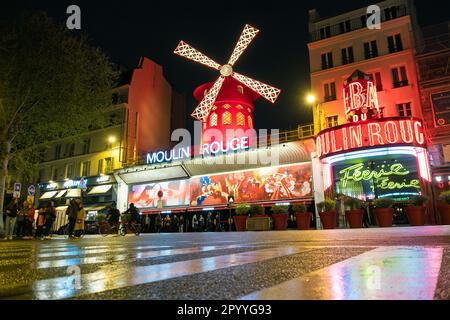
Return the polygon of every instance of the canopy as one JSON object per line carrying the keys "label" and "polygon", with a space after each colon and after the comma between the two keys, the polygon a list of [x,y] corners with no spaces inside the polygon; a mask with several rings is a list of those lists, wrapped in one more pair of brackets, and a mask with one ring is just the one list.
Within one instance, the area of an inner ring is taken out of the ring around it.
{"label": "canopy", "polygon": [[87,193],[90,195],[94,195],[107,193],[112,187],[111,183],[106,185],[103,185],[95,186]]}
{"label": "canopy", "polygon": [[49,192],[45,192],[39,199],[41,200],[46,199],[50,199],[54,197],[58,192],[56,191],[47,191]]}

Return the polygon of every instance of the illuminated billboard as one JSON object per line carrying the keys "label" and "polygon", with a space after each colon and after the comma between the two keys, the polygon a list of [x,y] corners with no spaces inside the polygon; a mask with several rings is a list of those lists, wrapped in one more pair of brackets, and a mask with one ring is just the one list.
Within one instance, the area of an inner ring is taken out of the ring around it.
{"label": "illuminated billboard", "polygon": [[272,201],[285,200],[306,197],[312,197],[312,173],[311,162],[301,164],[277,167],[259,168],[259,169],[213,175],[208,175],[191,178],[190,182],[191,186],[190,190],[191,194],[190,201],[190,206],[210,206],[227,204],[227,199],[228,195],[234,195],[236,203],[240,203],[260,201]]}
{"label": "illuminated billboard", "polygon": [[128,198],[128,203],[134,203],[137,208],[158,208],[158,201],[161,200],[160,204],[162,207],[185,206],[189,205],[189,180],[184,180],[168,181],[135,185],[131,186]]}

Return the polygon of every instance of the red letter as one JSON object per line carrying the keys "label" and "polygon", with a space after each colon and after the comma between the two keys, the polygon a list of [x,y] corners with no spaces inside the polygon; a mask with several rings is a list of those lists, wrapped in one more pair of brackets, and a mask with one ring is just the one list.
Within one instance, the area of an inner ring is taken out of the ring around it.
{"label": "red letter", "polygon": [[385,136],[388,143],[393,144],[398,143],[398,132],[396,124],[397,123],[393,121],[389,121],[385,123]]}
{"label": "red letter", "polygon": [[[370,146],[379,145],[383,145],[384,143],[383,139],[381,135],[381,126],[377,123],[370,123],[368,124],[369,138]],[[378,138],[378,143],[375,143],[374,138],[376,135]],[[372,129],[375,128],[375,131]]]}

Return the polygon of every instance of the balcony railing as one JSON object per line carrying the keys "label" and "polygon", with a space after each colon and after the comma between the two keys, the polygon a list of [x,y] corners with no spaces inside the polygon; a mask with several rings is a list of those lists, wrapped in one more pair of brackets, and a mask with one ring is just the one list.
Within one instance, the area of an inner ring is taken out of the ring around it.
{"label": "balcony railing", "polygon": [[[310,41],[312,42],[321,40],[335,36],[367,27],[367,16],[364,14],[360,16],[348,19],[344,19],[336,24],[329,26],[324,25],[323,27],[316,30],[310,32]],[[408,15],[406,6],[397,6],[395,11],[393,8],[387,8],[382,10],[381,17],[381,22],[384,22]],[[386,9],[390,10],[389,12],[385,11]]]}

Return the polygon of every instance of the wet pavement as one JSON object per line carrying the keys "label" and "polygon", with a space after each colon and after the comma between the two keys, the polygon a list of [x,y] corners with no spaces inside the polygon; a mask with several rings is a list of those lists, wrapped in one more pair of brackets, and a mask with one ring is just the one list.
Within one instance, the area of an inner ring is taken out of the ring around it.
{"label": "wet pavement", "polygon": [[80,240],[70,240],[59,237],[43,241],[28,240],[0,241],[0,299],[243,299],[326,299],[341,300],[364,299],[421,300],[450,299],[450,226],[430,226],[376,229],[246,232],[155,234],[144,234],[140,236],[113,237],[87,236]]}

